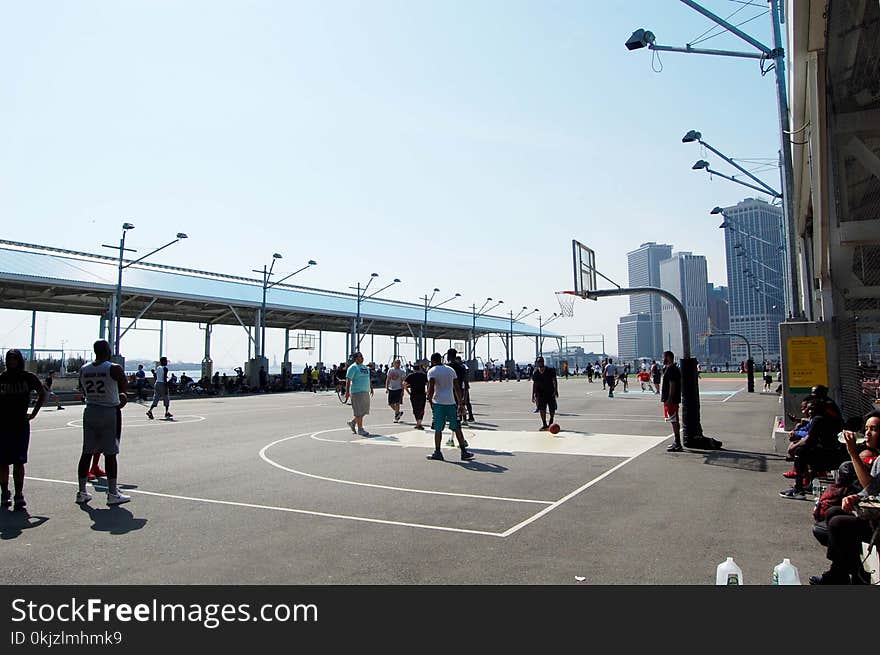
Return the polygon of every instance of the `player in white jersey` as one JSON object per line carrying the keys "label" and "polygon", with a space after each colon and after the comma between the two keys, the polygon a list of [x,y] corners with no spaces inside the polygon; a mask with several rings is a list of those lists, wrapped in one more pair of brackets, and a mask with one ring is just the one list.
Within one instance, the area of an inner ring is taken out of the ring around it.
{"label": "player in white jersey", "polygon": [[105,339],[94,342],[95,361],[82,367],[80,374],[80,385],[84,394],[86,405],[83,416],[83,447],[78,466],[78,482],[79,488],[76,498],[78,504],[88,503],[93,497],[86,489],[90,464],[95,453],[104,453],[108,485],[107,504],[112,506],[129,502],[131,498],[118,492],[118,456],[121,431],[121,409],[127,403],[127,382],[123,369],[110,361],[111,351],[109,344]]}
{"label": "player in white jersey", "polygon": [[152,410],[157,407],[161,398],[165,407],[165,418],[170,420],[174,416],[169,412],[170,404],[168,386],[168,378],[167,357],[160,357],[160,364],[155,371],[155,382],[154,397],[151,405],[146,414],[149,419],[153,420]]}

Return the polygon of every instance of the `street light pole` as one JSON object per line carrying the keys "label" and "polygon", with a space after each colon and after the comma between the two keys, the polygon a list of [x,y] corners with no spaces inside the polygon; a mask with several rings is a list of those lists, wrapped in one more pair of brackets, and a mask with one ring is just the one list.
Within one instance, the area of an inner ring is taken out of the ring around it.
{"label": "street light pole", "polygon": [[366,299],[372,298],[378,294],[392,286],[401,282],[399,278],[394,278],[390,283],[369,295],[365,295],[373,280],[379,277],[378,273],[372,272],[366,285],[362,288],[359,281],[355,287],[348,287],[356,292],[356,316],[354,329],[352,334],[351,351],[353,353],[358,351],[362,337],[361,332],[361,304]]}
{"label": "street light pole", "polygon": [[[523,317],[528,311],[527,306],[523,306],[519,313],[514,317],[512,310],[510,312],[510,328],[508,344],[508,370],[510,375],[510,363],[512,362],[515,369],[515,362],[513,345],[513,323]],[[535,308],[531,313],[538,312]]]}
{"label": "street light pole", "polygon": [[679,0],[691,8],[756,48],[760,52],[743,52],[682,47],[656,45],[656,37],[652,32],[642,29],[636,30],[625,43],[629,51],[647,47],[651,50],[751,58],[760,60],[762,75],[769,71],[764,68],[764,61],[772,60],[776,81],[777,106],[782,157],[782,194],[784,217],[785,254],[787,275],[786,296],[788,310],[792,316],[801,317],[803,313],[798,282],[795,220],[793,206],[793,168],[791,150],[791,137],[788,102],[785,77],[785,53],[781,35],[780,8],[778,0],[769,0],[774,47],[771,49],[733,25],[703,7],[693,0]]}
{"label": "street light pole", "polygon": [[421,359],[425,358],[427,335],[427,319],[428,311],[431,310],[436,309],[461,296],[461,293],[456,293],[449,298],[435,305],[431,305],[431,303],[436,294],[441,289],[437,288],[434,288],[431,297],[428,298],[427,293],[420,299],[424,300],[424,314],[422,330],[422,348]]}
{"label": "street light pole", "polygon": [[475,335],[476,327],[476,318],[488,313],[503,303],[503,300],[498,300],[495,305],[486,310],[486,305],[493,301],[492,297],[488,297],[479,310],[476,309],[476,304],[472,305],[473,314],[472,317],[472,322],[471,341],[469,345],[469,359],[476,359],[475,346],[476,337]]}
{"label": "street light pole", "polygon": [[[123,231],[118,249],[119,253],[118,272],[115,298],[113,305],[113,320],[110,325],[111,339],[114,356],[118,358],[120,354],[121,326],[121,308],[122,278],[123,270],[133,265],[141,262],[152,255],[188,237],[185,233],[178,232],[175,239],[155,249],[135,260],[124,264],[124,252],[138,252],[134,249],[125,248],[125,240],[127,231],[135,228],[134,224],[126,222],[122,226]],[[117,249],[114,245],[102,244],[102,247]]]}
{"label": "street light pole", "polygon": [[267,294],[268,290],[282,283],[286,280],[318,263],[314,260],[309,260],[306,265],[278,280],[270,284],[269,280],[273,272],[276,261],[283,258],[281,254],[273,252],[271,265],[268,269],[264,263],[262,271],[256,270],[252,272],[263,273],[263,283],[261,309],[260,324],[260,351],[254,354],[265,359],[265,346],[266,340],[265,336],[267,324],[266,315]]}

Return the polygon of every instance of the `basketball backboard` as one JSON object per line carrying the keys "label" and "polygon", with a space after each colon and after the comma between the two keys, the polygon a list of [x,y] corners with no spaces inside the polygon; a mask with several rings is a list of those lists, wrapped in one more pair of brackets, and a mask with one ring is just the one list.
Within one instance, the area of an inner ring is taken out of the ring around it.
{"label": "basketball backboard", "polygon": [[597,278],[595,262],[595,252],[576,240],[572,240],[574,279],[574,285],[573,289],[578,296],[585,297],[588,292],[593,291],[597,289]]}

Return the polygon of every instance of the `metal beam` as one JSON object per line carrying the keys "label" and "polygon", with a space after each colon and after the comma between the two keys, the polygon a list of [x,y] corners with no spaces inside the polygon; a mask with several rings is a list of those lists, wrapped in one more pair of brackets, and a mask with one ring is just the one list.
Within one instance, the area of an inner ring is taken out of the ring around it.
{"label": "metal beam", "polygon": [[119,336],[119,340],[128,332],[145,313],[157,302],[158,298],[152,298],[151,300],[132,321]]}

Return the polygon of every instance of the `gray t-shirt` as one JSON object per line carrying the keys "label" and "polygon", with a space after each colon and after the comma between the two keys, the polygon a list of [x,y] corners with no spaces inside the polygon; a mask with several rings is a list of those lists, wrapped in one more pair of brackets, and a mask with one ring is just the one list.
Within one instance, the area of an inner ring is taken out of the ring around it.
{"label": "gray t-shirt", "polygon": [[453,385],[457,379],[457,374],[451,367],[444,365],[435,365],[428,371],[427,376],[429,380],[434,380],[434,392],[433,401],[435,404],[448,405],[455,405],[456,403],[453,389]]}
{"label": "gray t-shirt", "polygon": [[394,391],[401,390],[405,376],[405,372],[399,368],[390,368],[387,373],[386,377],[387,389]]}

